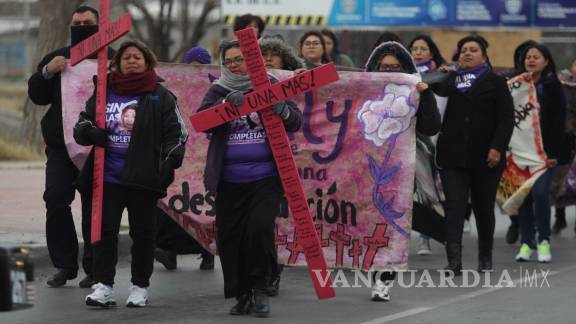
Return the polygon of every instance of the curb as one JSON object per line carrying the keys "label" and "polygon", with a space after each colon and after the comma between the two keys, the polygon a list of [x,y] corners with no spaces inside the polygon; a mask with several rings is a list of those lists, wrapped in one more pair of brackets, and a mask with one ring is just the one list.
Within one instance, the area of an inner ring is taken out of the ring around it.
{"label": "curb", "polygon": [[46,162],[47,161],[0,161],[0,170],[24,169],[41,169],[45,168]]}
{"label": "curb", "polygon": [[[37,272],[45,272],[54,270],[46,245],[30,245],[29,247],[31,251],[32,259],[34,263],[34,267]],[[132,242],[127,231],[119,233],[118,248],[118,259],[120,263],[125,257],[130,257],[131,251],[131,244]],[[79,254],[78,261],[80,269],[79,268],[79,273],[83,273],[81,262],[81,258],[84,244],[81,240],[79,243]],[[24,243],[22,246],[26,246]]]}

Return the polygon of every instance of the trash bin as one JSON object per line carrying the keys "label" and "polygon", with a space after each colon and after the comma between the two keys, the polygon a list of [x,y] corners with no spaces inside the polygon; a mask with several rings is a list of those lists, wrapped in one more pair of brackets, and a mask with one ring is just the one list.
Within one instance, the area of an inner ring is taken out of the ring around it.
{"label": "trash bin", "polygon": [[6,311],[29,308],[33,306],[34,300],[34,288],[33,284],[34,278],[34,267],[30,251],[27,247],[15,246],[11,247],[7,246],[0,246],[0,311]]}

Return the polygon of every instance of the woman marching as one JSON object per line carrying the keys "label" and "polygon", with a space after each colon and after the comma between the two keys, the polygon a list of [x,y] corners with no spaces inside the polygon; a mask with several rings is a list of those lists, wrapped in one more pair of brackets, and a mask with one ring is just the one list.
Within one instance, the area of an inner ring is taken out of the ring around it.
{"label": "woman marching", "polygon": [[478,236],[478,271],[488,271],[492,269],[492,253],[495,222],[494,208],[497,188],[505,163],[505,154],[514,128],[514,115],[513,104],[506,80],[493,72],[487,55],[487,42],[481,36],[467,36],[460,40],[457,45],[458,67],[456,71],[451,71],[445,85],[432,88],[439,95],[449,97],[437,146],[436,160],[439,168],[446,199],[444,206],[446,218],[447,253],[448,265],[445,269],[452,271],[457,275],[461,273],[462,236],[464,220],[467,213],[467,205],[470,198],[476,221]]}
{"label": "woman marching", "polygon": [[[366,64],[366,72],[381,72],[388,73],[393,72],[398,73],[417,74],[418,72],[410,54],[400,43],[394,42],[384,42],[375,48],[371,54]],[[435,98],[432,92],[426,83],[420,82],[415,86],[420,95],[420,101],[416,116],[416,131],[424,135],[429,136],[436,135],[441,126],[440,115],[438,111]],[[375,278],[375,283],[372,289],[371,297],[373,301],[389,301],[390,297],[389,290],[396,273],[395,272],[377,272],[376,275],[380,274],[380,278]]]}
{"label": "woman marching", "polygon": [[537,179],[525,201],[520,207],[518,217],[521,233],[521,247],[516,257],[516,261],[530,261],[533,251],[537,249],[537,262],[550,262],[552,258],[550,248],[550,199],[549,201],[551,179],[555,167],[560,164],[564,164],[568,162],[569,149],[565,146],[564,135],[566,112],[566,102],[562,86],[557,76],[555,63],[548,48],[538,43],[527,47],[522,56],[523,67],[521,72],[530,72],[536,88],[537,98],[540,105],[540,125],[544,150],[547,156],[546,165],[548,169]]}
{"label": "woman marching", "polygon": [[[158,62],[153,53],[141,43],[129,41],[122,44],[112,60],[108,81],[106,115],[106,128],[98,128],[94,125],[96,100],[95,94],[89,99],[74,128],[74,138],[79,145],[95,145],[105,148],[101,241],[94,245],[94,279],[97,283],[92,287],[94,291],[86,297],[85,301],[88,306],[108,307],[116,304],[113,288],[117,260],[118,236],[123,210],[127,207],[132,241],[131,281],[130,294],[125,305],[129,307],[142,307],[148,305],[148,294],[147,289],[153,269],[155,238],[155,209],[157,200],[166,195],[166,189],[174,178],[174,172],[182,163],[187,133],[173,95],[158,82],[161,82],[154,69]],[[90,186],[94,161],[92,156],[85,164],[80,180],[85,188]]]}
{"label": "woman marching", "polygon": [[[236,297],[237,302],[229,312],[233,315],[253,313],[258,317],[267,317],[270,311],[268,296],[268,281],[272,273],[272,266],[277,262],[274,241],[274,233],[275,219],[279,212],[283,192],[278,173],[259,113],[253,113],[207,131],[211,135],[204,175],[204,182],[207,189],[216,192],[216,208],[217,244],[224,275],[224,290],[226,298]],[[206,94],[198,112],[221,102],[228,102],[236,106],[241,105],[245,99],[244,95],[252,90],[251,80],[248,75],[248,69],[237,41],[224,42],[220,45],[221,76],[213,84]],[[283,101],[274,105],[272,109],[283,121],[285,129],[293,132],[300,128],[303,116],[294,103],[290,101]]]}

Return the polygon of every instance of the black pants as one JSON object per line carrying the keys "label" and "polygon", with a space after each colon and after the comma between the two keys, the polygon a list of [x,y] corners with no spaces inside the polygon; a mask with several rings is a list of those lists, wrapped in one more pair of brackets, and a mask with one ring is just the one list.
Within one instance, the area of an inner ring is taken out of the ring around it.
{"label": "black pants", "polygon": [[[75,195],[74,183],[77,179],[79,172],[69,157],[66,148],[52,147],[47,147],[45,151],[47,156],[45,189],[43,197],[46,205],[46,235],[48,251],[53,265],[57,268],[78,272],[78,240],[70,205],[74,199]],[[88,274],[92,273],[92,249],[90,243],[90,198],[82,194],[82,228],[83,238],[85,242],[82,263],[84,271]]]}
{"label": "black pants", "polygon": [[160,208],[156,208],[157,218],[157,227],[156,246],[164,250],[170,251],[175,254],[210,254],[210,252],[206,251],[201,245]]}
{"label": "black pants", "polygon": [[267,290],[267,281],[272,273],[272,266],[277,262],[274,241],[274,231],[275,219],[278,214],[282,192],[282,188],[279,181],[276,177],[271,177],[249,183],[231,183],[223,182],[219,184],[216,200],[216,209],[217,241],[224,277],[225,298],[240,296],[252,289]]}
{"label": "black pants", "polygon": [[455,243],[461,245],[463,228],[469,198],[471,198],[472,209],[474,212],[478,234],[479,255],[488,255],[492,252],[495,223],[495,217],[494,212],[496,193],[502,170],[447,169],[440,172],[446,199],[444,204],[446,220],[446,235],[447,243]]}
{"label": "black pants", "polygon": [[118,253],[118,236],[123,210],[127,207],[130,227],[129,233],[133,243],[131,249],[131,265],[132,283],[140,287],[148,287],[153,268],[156,230],[156,217],[155,213],[158,194],[148,191],[128,188],[117,184],[105,182],[103,196],[102,227],[101,241],[94,245],[94,279],[98,282],[113,286]]}

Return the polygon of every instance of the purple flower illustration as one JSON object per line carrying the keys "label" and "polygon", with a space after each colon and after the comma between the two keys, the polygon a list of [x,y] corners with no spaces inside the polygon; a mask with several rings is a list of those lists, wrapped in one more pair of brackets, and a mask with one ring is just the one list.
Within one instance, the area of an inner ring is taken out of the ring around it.
{"label": "purple flower illustration", "polygon": [[371,175],[374,181],[372,196],[373,205],[390,225],[402,236],[409,238],[409,233],[396,223],[406,212],[399,212],[394,209],[395,195],[387,199],[383,195],[381,188],[391,183],[395,178],[402,164],[390,164],[391,155],[395,147],[397,137],[408,129],[416,111],[409,99],[411,88],[406,85],[388,84],[385,88],[381,100],[367,101],[359,111],[357,117],[364,127],[364,137],[379,147],[388,142],[386,155],[381,165],[371,156],[367,155]]}

